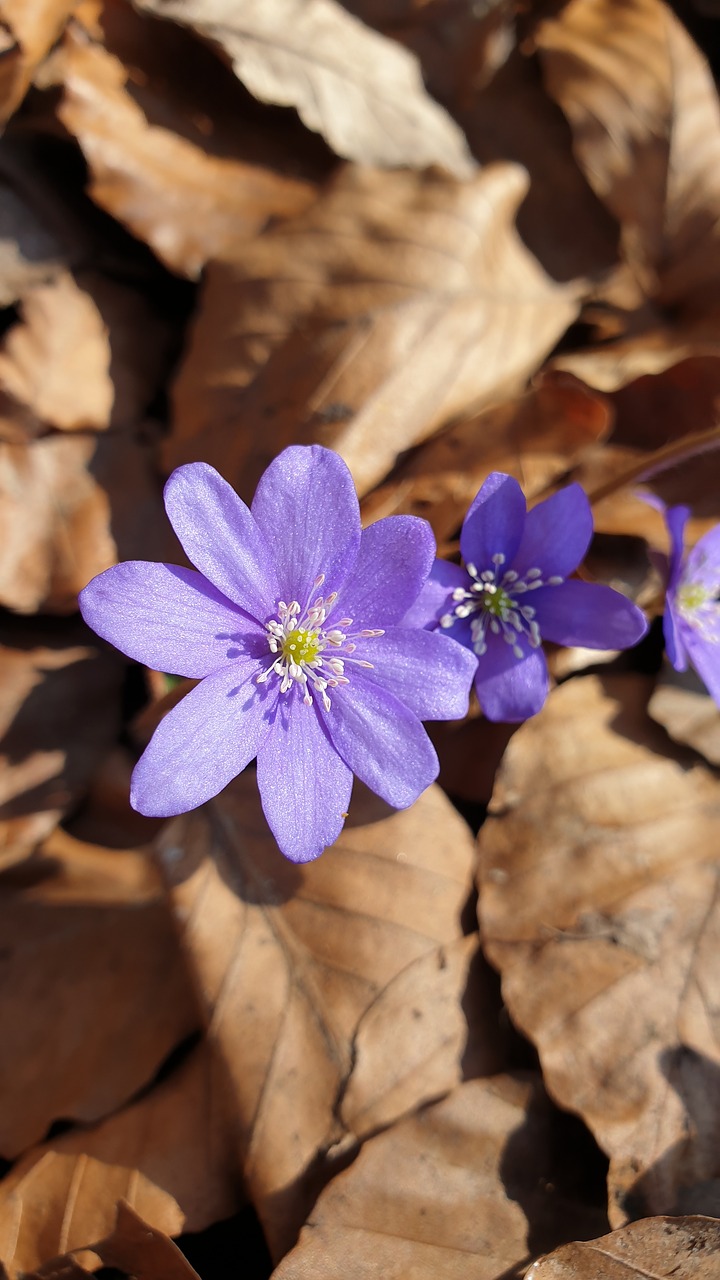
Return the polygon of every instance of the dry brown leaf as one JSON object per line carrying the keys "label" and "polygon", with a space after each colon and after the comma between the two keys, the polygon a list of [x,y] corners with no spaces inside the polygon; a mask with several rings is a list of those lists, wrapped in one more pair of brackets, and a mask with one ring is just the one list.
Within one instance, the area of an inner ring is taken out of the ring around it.
{"label": "dry brown leaf", "polygon": [[501,1030],[495,978],[483,960],[476,934],[422,956],[401,972],[382,992],[359,1023],[354,1046],[354,1066],[342,1098],[340,1114],[346,1129],[363,1139],[429,1100],[449,1092],[464,1078],[494,1074],[505,1064],[506,1044]]}
{"label": "dry brown leaf", "polygon": [[602,1229],[603,1212],[581,1207],[559,1183],[563,1177],[553,1159],[554,1116],[538,1078],[508,1075],[466,1082],[443,1100],[365,1143],[352,1167],[337,1176],[320,1197],[295,1248],[273,1273],[273,1280],[335,1280],[341,1275],[347,1280],[409,1280],[500,1280],[500,1276],[518,1275],[523,1264],[553,1241]]}
{"label": "dry brown leaf", "polygon": [[0,307],[11,306],[33,286],[48,281],[61,269],[65,255],[64,247],[24,197],[5,181],[0,179]]}
{"label": "dry brown leaf", "polygon": [[11,1280],[64,1253],[86,1248],[114,1230],[117,1200],[124,1198],[147,1225],[172,1236],[184,1230],[198,1230],[236,1211],[243,1199],[226,1117],[215,1103],[224,1082],[204,1044],[199,1045],[176,1070],[137,1101],[90,1129],[70,1131],[29,1152],[0,1183],[0,1253]]}
{"label": "dry brown leaf", "polygon": [[137,0],[141,10],[191,25],[202,37],[217,42],[232,61],[234,71],[252,93],[262,101],[296,108],[306,127],[321,133],[337,154],[363,164],[423,167],[436,164],[462,178],[471,175],[473,166],[461,128],[426,92],[415,56],[353,18],[336,0],[245,0],[241,8],[232,0]]}
{"label": "dry brown leaf", "polygon": [[135,851],[114,852],[78,842],[58,828],[31,859],[0,876],[0,932],[4,941],[0,963],[0,1097],[15,1101],[0,1111],[0,1154],[10,1158],[42,1139],[53,1121],[72,1119],[90,1123],[116,1109],[150,1080],[172,1048],[196,1027],[198,1016],[154,870],[146,855]]}
{"label": "dry brown leaf", "polygon": [[572,0],[554,17],[543,22],[536,34],[547,88],[565,112],[573,130],[576,158],[591,185],[621,224],[625,253],[648,293],[662,305],[691,310],[707,306],[717,309],[717,284],[720,273],[720,237],[718,233],[718,209],[720,202],[720,108],[712,75],[703,56],[671,9],[658,0]]}
{"label": "dry brown leaf", "polygon": [[347,461],[362,493],[384,478],[399,453],[422,440],[452,416],[518,392],[578,310],[573,290],[553,285],[518,239],[512,220],[527,183],[518,167],[497,165],[463,186],[436,176],[346,168],[305,216],[272,229],[248,246],[241,263],[211,265],[190,345],[175,386],[174,432],[164,453],[167,467],[199,457],[212,462],[248,497],[269,460],[286,444],[316,442],[334,447]]}
{"label": "dry brown leaf", "polygon": [[272,1251],[278,1256],[291,1244],[312,1200],[307,1171],[345,1134],[335,1109],[352,1066],[353,1041],[362,1018],[392,980],[411,963],[458,939],[473,861],[473,840],[467,827],[437,787],[429,789],[409,810],[397,814],[363,790],[357,795],[341,838],[317,862],[295,866],[280,855],[262,817],[254,775],[246,773],[204,808],[172,823],[158,841],[186,960],[196,979],[223,1090],[217,1101],[234,1136],[240,1166]]}
{"label": "dry brown leaf", "polygon": [[11,440],[34,435],[49,427],[65,430],[93,430],[137,424],[159,388],[167,358],[167,333],[139,293],[88,271],[77,276],[62,271],[52,282],[31,288],[22,298],[23,321],[11,328],[0,351],[0,435]]}
{"label": "dry brown leaf", "polygon": [[363,502],[363,516],[369,521],[400,512],[428,518],[440,543],[455,535],[484,478],[494,469],[515,475],[530,499],[580,461],[586,451],[606,437],[611,425],[611,410],[607,402],[570,375],[543,377],[525,395],[453,425],[420,448]]}
{"label": "dry brown leaf", "polygon": [[720,768],[720,710],[700,680],[691,669],[683,673],[677,673],[667,663],[659,677],[648,706],[648,713],[652,719],[664,727],[673,740],[691,747],[705,757],[710,764]]}
{"label": "dry brown leaf", "polygon": [[61,817],[82,797],[99,762],[115,741],[120,725],[120,692],[123,670],[122,663],[77,620],[48,625],[46,621],[33,624],[6,616],[0,629],[0,728],[1,740],[0,803],[0,865],[22,858],[53,829]]}
{"label": "dry brown leaf", "polygon": [[658,1217],[635,1222],[598,1240],[565,1245],[547,1257],[536,1262],[527,1273],[525,1280],[627,1280],[630,1274],[638,1280],[715,1280],[720,1270],[720,1224],[713,1219],[701,1217],[672,1218]]}
{"label": "dry brown leaf", "polygon": [[53,433],[26,443],[0,443],[0,543],[4,548],[0,567],[0,604],[25,614],[39,610],[69,614],[77,609],[77,594],[92,577],[120,559],[154,559],[178,562],[181,556],[162,509],[160,485],[155,475],[152,450],[125,431],[97,436],[84,433]]}
{"label": "dry brown leaf", "polygon": [[127,1272],[135,1280],[200,1280],[197,1274],[166,1234],[152,1228],[139,1217],[126,1202],[120,1201],[117,1208],[117,1220],[113,1232],[103,1240],[92,1245],[92,1251],[98,1255],[106,1267],[110,1267]]}
{"label": "dry brown leaf", "polygon": [[9,38],[8,47],[3,44],[3,64],[0,76],[0,122],[5,123],[22,101],[37,67],[52,47],[73,11],[79,5],[79,0],[0,0],[0,21],[6,29]]}
{"label": "dry brown leaf", "polygon": [[481,928],[488,958],[501,970],[504,996],[512,1018],[537,1046],[549,1090],[561,1104],[582,1116],[610,1158],[610,1215],[617,1226],[629,1215],[674,1211],[682,1196],[683,1211],[690,1212],[704,1182],[720,1178],[720,1112],[716,1085],[720,1056],[718,1029],[718,831],[720,784],[690,753],[675,752],[665,734],[646,715],[650,683],[639,677],[587,677],[572,680],[554,692],[542,713],[517,730],[507,750],[493,800],[493,815],[481,830]]}
{"label": "dry brown leaf", "polygon": [[[209,258],[226,257],[274,216],[290,216],[303,210],[315,197],[315,184],[304,177],[277,172],[272,161],[287,160],[268,129],[264,133],[251,118],[242,119],[243,102],[226,102],[206,72],[206,59],[217,82],[226,73],[201,47],[194,46],[195,58],[189,59],[183,41],[163,42],[164,24],[152,24],[133,12],[106,5],[105,23],[128,63],[98,43],[90,42],[78,26],[68,32],[53,71],[65,91],[58,110],[63,124],[77,137],[91,168],[90,195],[105,209],[147,243],[172,270],[195,278]],[[195,123],[195,136],[183,136],[186,115]],[[227,124],[218,129],[218,112],[223,110]],[[175,106],[180,83],[184,99]],[[168,33],[183,34],[168,26]]]}

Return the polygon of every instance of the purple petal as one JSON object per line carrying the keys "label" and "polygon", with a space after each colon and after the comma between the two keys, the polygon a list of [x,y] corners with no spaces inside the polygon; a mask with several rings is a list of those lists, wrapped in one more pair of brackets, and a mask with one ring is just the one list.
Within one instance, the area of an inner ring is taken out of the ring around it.
{"label": "purple petal", "polygon": [[303,704],[299,691],[297,687],[278,699],[274,724],[258,755],[258,782],[264,813],[279,847],[285,856],[295,862],[311,861],[336,840],[342,829],[352,787],[352,772],[337,753],[319,719],[316,709]]}
{"label": "purple petal", "polygon": [[432,529],[426,521],[413,516],[391,516],[378,521],[362,532],[359,553],[355,566],[341,593],[335,612],[351,618],[357,626],[381,627],[400,622],[421,591],[433,566],[436,546]]}
{"label": "purple petal", "polygon": [[267,686],[258,687],[252,679],[259,669],[258,660],[244,657],[205,679],[173,708],[160,723],[132,775],[131,804],[139,812],[149,816],[170,816],[189,811],[218,794],[254,758],[268,733],[277,692]]}
{"label": "purple petal", "polygon": [[333,743],[349,767],[370,789],[395,808],[407,808],[435,780],[439,770],[437,756],[424,729],[416,715],[390,693],[363,679],[361,671],[353,671],[350,684],[334,691],[331,710],[324,715],[325,724]]}
{"label": "purple petal", "polygon": [[556,587],[546,587],[534,592],[531,598],[542,638],[566,646],[575,645],[600,649],[625,649],[637,644],[647,632],[648,626],[645,616],[640,609],[619,592],[605,585],[587,583],[577,580],[570,580]]}
{"label": "purple petal", "polygon": [[466,571],[459,566],[436,558],[430,574],[414,604],[410,607],[402,619],[403,626],[434,628],[439,622],[440,617],[452,607],[451,594],[458,587],[468,588],[472,581]]}
{"label": "purple petal", "polygon": [[462,556],[466,564],[473,564],[481,571],[492,567],[493,556],[502,555],[505,559],[505,567],[509,568],[514,559],[521,541],[526,513],[526,502],[521,487],[515,479],[503,473],[493,472],[484,482],[469,509],[462,528],[460,542]]}
{"label": "purple petal", "polygon": [[668,596],[663,617],[663,631],[667,656],[675,670],[681,672],[687,670],[688,662],[685,642],[685,638],[691,629],[688,625],[676,612]]}
{"label": "purple petal", "polygon": [[164,498],[167,514],[188,557],[204,576],[225,595],[262,623],[273,614],[278,596],[271,561],[262,536],[249,510],[232,488],[212,467],[204,463],[191,463],[180,467],[173,472],[165,485]]}
{"label": "purple petal", "polygon": [[[330,450],[316,445],[287,447],[270,465],[259,482],[252,505],[252,514],[262,532],[275,566],[281,599],[296,599],[303,608],[310,597],[326,596],[343,585],[357,558],[361,531],[358,499],[349,469],[343,460]],[[320,573],[326,575],[322,590],[313,586]]]}
{"label": "purple petal", "polygon": [[225,666],[242,652],[260,653],[268,650],[264,633],[196,571],[168,564],[133,561],[116,565],[94,578],[79,595],[82,616],[95,632],[130,657],[152,668],[188,677],[202,677]]}
{"label": "purple petal", "polygon": [[720,594],[720,524],[707,532],[689,552],[682,578],[684,582],[689,582],[702,586],[714,595]]}
{"label": "purple petal", "polygon": [[710,695],[720,707],[720,643],[711,641],[703,640],[698,633],[690,628],[684,633],[689,659],[695,669],[705,684]]}
{"label": "purple petal", "polygon": [[680,577],[683,563],[684,541],[685,529],[690,513],[688,506],[675,506],[665,510],[665,518],[671,543],[669,561],[667,589],[669,593],[674,591]]}
{"label": "purple petal", "polygon": [[541,649],[530,649],[522,640],[518,641],[527,652],[524,658],[515,657],[510,646],[499,637],[488,635],[488,650],[479,660],[475,683],[476,691],[484,714],[490,720],[498,722],[515,723],[523,721],[540,711],[546,699],[549,685],[546,660]]}
{"label": "purple petal", "polygon": [[[362,678],[390,691],[420,719],[439,720],[459,719],[467,715],[470,689],[477,664],[475,655],[446,635],[435,632],[398,627],[387,631],[384,636],[358,644],[355,656],[373,663],[372,671],[362,670]],[[352,681],[355,677],[355,670],[349,662],[345,671]]]}
{"label": "purple petal", "polygon": [[585,556],[592,537],[593,519],[589,499],[579,484],[571,484],[535,506],[527,514],[523,536],[512,567],[522,576],[531,568],[541,568],[544,577],[557,576],[565,578],[576,569]]}

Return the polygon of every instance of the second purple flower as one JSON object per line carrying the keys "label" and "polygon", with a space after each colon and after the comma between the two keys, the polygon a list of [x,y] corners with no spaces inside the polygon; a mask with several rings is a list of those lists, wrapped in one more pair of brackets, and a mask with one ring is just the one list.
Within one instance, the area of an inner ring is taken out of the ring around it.
{"label": "second purple flower", "polygon": [[520,485],[511,476],[493,472],[482,485],[463,523],[460,545],[465,567],[438,561],[407,621],[433,629],[439,628],[471,650],[479,660],[474,684],[484,714],[493,721],[519,722],[537,713],[546,701],[549,681],[542,641],[601,649],[623,649],[635,645],[648,629],[643,612],[614,589],[570,578],[587,552],[594,528],[589,500],[579,484],[570,485],[528,511]]}

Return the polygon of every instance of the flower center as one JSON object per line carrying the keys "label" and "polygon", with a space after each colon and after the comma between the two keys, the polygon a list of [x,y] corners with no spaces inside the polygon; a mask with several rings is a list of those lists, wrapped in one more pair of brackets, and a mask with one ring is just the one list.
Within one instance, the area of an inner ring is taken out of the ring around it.
{"label": "flower center", "polygon": [[[280,679],[280,694],[286,694],[296,685],[303,690],[303,702],[310,707],[313,703],[313,694],[321,700],[326,712],[331,708],[330,690],[350,683],[346,670],[348,663],[372,670],[373,663],[353,657],[358,639],[371,639],[385,634],[382,629],[364,629],[351,634],[352,618],[341,618],[333,625],[326,628],[325,623],[337,600],[337,592],[331,592],[326,598],[319,597],[302,608],[297,600],[277,602],[277,616],[266,624],[269,651],[272,656],[268,665],[255,679],[258,684],[266,683],[273,675]],[[313,584],[315,590],[323,584],[325,575],[319,575]]]}
{"label": "flower center", "polygon": [[691,615],[713,598],[712,593],[701,585],[694,583],[687,583],[679,587],[677,595],[678,602],[681,612],[686,615]]}
{"label": "flower center", "polygon": [[492,558],[493,568],[479,572],[474,564],[469,563],[465,566],[471,581],[469,588],[459,587],[452,592],[454,608],[439,619],[442,628],[451,628],[459,619],[472,618],[470,625],[473,650],[479,657],[487,653],[487,632],[500,636],[510,645],[515,658],[522,659],[526,654],[519,641],[524,638],[533,649],[541,645],[541,636],[533,606],[519,602],[518,597],[541,587],[560,585],[564,580],[561,576],[553,575],[545,579],[540,568],[530,568],[522,577],[512,569],[503,571],[506,556],[497,552]]}

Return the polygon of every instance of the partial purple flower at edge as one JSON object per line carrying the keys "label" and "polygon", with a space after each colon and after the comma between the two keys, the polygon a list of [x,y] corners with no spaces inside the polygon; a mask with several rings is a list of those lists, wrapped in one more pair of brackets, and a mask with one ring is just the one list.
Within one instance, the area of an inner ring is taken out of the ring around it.
{"label": "partial purple flower at edge", "polygon": [[423,592],[408,614],[406,622],[442,630],[478,656],[475,687],[484,714],[492,721],[520,722],[540,711],[548,693],[548,671],[541,645],[543,639],[563,645],[620,650],[635,645],[648,630],[643,612],[618,592],[606,586],[568,578],[584,558],[592,536],[593,524],[589,500],[579,484],[570,485],[528,511],[520,485],[511,476],[493,472],[482,485],[463,523],[460,544],[464,567],[437,561]]}
{"label": "partial purple flower at edge", "polygon": [[684,536],[689,510],[686,506],[674,506],[663,511],[671,540],[665,610],[663,625],[667,654],[676,671],[685,671],[689,662],[704,682],[712,698],[720,707],[720,525],[715,527],[702,537],[688,554],[684,555]]}
{"label": "partial purple flower at edge", "polygon": [[258,783],[265,816],[282,852],[296,862],[313,859],[339,835],[349,803],[353,773],[393,807],[407,808],[438,775],[438,761],[420,719],[455,719],[465,715],[476,659],[446,638],[401,624],[427,579],[436,552],[428,523],[407,515],[385,518],[362,532],[357,496],[347,465],[325,448],[294,446],[279,455],[261,478],[250,510],[214,468],[200,462],[177,468],[165,485],[165,509],[185,552],[197,570],[141,561],[121,563],[96,577],[80,595],[80,609],[91,628],[126,654],[150,667],[202,681],[161,721],[132,775],[131,802],[140,813],[165,817],[185,812],[215,796],[257,755]]}

